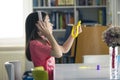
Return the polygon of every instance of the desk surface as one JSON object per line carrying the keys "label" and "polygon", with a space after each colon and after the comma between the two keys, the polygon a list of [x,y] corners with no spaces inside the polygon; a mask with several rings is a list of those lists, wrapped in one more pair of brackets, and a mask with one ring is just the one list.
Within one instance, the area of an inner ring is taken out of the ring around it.
{"label": "desk surface", "polygon": [[55,80],[109,80],[109,65],[101,64],[99,64],[99,71],[98,69],[97,71],[97,66],[98,64],[56,64],[55,73]]}

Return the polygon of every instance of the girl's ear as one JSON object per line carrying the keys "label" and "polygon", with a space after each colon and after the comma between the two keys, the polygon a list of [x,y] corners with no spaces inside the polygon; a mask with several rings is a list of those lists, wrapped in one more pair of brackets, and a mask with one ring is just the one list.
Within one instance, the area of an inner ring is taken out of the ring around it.
{"label": "girl's ear", "polygon": [[36,33],[40,36],[42,36],[42,33],[39,31]]}

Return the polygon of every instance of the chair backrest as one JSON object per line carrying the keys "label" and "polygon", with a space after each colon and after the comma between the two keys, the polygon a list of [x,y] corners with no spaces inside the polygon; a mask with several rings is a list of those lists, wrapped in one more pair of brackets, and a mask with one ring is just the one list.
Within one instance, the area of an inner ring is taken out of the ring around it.
{"label": "chair backrest", "polygon": [[5,67],[7,71],[9,80],[21,80],[22,79],[21,68],[21,62],[18,60],[13,60],[15,61],[11,61],[5,62]]}
{"label": "chair backrest", "polygon": [[8,79],[11,80],[15,80],[14,69],[14,65],[12,63],[6,62],[5,63],[5,67],[8,75]]}

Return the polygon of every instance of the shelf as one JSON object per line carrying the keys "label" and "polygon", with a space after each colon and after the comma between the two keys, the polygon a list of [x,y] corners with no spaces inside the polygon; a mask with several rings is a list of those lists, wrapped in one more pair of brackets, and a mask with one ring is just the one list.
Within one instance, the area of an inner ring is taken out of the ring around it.
{"label": "shelf", "polygon": [[37,10],[38,9],[44,10],[42,9],[48,9],[46,10],[51,9],[49,10],[54,9],[74,9],[75,7],[78,8],[105,8],[107,7],[102,5],[100,6],[94,5],[92,6],[53,6],[49,7],[51,6],[47,6],[41,7],[42,6],[38,7],[34,7],[32,8]]}
{"label": "shelf", "polygon": [[106,8],[106,6],[101,5],[103,6],[92,5],[94,6],[76,6],[76,8]]}
{"label": "shelf", "polygon": [[60,9],[74,9],[74,6],[47,6],[41,7],[42,6],[38,7],[33,7],[34,10],[41,9],[41,10],[45,9],[49,10],[48,9],[52,10],[51,9],[53,10],[54,8],[55,10]]}
{"label": "shelf", "polygon": [[65,32],[67,30],[63,29],[54,29],[53,32]]}

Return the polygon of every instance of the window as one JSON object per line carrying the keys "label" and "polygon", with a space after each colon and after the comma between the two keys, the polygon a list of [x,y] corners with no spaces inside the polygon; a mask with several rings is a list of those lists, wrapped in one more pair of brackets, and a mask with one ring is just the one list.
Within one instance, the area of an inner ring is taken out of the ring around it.
{"label": "window", "polygon": [[[8,1],[4,0],[1,0],[0,3],[0,11],[1,9],[0,16],[0,46],[7,46],[11,45],[9,46],[13,45],[11,46],[18,45],[16,46],[20,45],[24,45],[25,41],[25,26],[24,22],[25,24],[25,19],[26,17],[24,16],[28,15],[26,14],[30,12],[31,9],[32,11],[31,6],[33,5],[30,5],[30,1],[32,0],[6,0]],[[29,6],[31,7],[28,7]]]}

